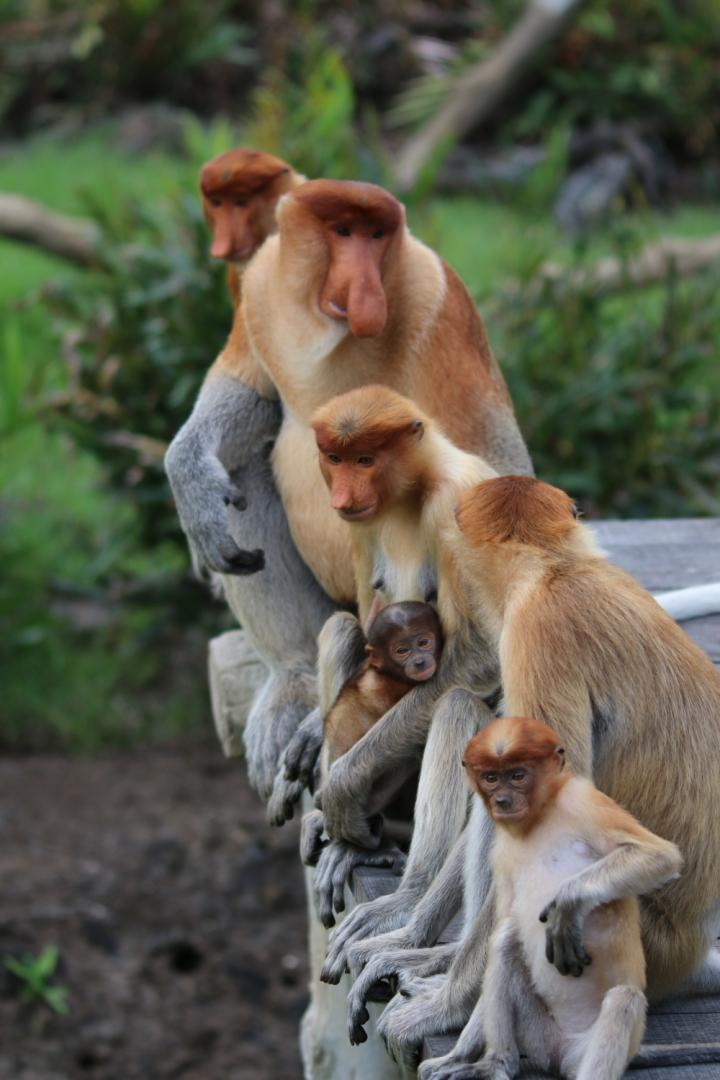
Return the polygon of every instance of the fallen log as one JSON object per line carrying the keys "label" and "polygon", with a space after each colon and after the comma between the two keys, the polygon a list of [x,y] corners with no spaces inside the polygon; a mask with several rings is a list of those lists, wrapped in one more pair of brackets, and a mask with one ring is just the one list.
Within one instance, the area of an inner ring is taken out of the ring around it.
{"label": "fallen log", "polygon": [[101,241],[99,228],[89,220],[60,214],[35,201],[20,195],[9,193],[0,193],[0,235],[31,245],[85,267],[99,265],[101,261]]}

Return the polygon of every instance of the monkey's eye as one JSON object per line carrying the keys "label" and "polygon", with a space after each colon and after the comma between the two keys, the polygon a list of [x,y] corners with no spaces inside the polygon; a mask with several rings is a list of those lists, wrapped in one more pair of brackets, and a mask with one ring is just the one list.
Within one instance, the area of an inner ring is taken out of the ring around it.
{"label": "monkey's eye", "polygon": [[349,237],[351,234],[351,229],[347,226],[337,226],[335,230],[336,234],[343,237]]}
{"label": "monkey's eye", "polygon": [[356,460],[357,464],[363,467],[369,467],[373,465],[374,461],[374,457],[370,455],[360,455]]}
{"label": "monkey's eye", "polygon": [[238,198],[234,200],[234,206],[239,208],[246,206],[248,202],[248,198]]}
{"label": "monkey's eye", "polygon": [[384,237],[385,234],[383,229],[376,229],[372,234],[372,239],[379,239]]}
{"label": "monkey's eye", "polygon": [[527,777],[527,773],[525,769],[516,769],[511,773],[511,778],[514,783],[520,783],[524,781]]}
{"label": "monkey's eye", "polygon": [[395,651],[397,656],[404,657],[408,655],[410,651],[408,647],[404,646],[398,646]]}
{"label": "monkey's eye", "polygon": [[426,638],[420,638],[417,643],[418,647],[422,649],[426,649],[430,647],[431,643],[430,639]]}
{"label": "monkey's eye", "polygon": [[222,205],[222,200],[218,197],[212,197],[209,201],[213,207],[218,208]]}
{"label": "monkey's eye", "polygon": [[485,773],[482,778],[485,783],[491,786],[497,784],[498,778],[497,774],[491,773]]}
{"label": "monkey's eye", "polygon": [[337,465],[341,463],[341,459],[339,455],[333,453],[329,453],[325,455],[329,462],[334,465]]}

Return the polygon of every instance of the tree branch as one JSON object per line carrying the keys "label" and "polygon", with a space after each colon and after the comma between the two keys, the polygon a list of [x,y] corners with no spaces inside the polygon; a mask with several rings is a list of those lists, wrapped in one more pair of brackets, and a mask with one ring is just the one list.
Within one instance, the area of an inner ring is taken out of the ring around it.
{"label": "tree branch", "polygon": [[36,202],[23,196],[9,193],[0,193],[0,235],[34,246],[85,267],[100,265],[100,233],[97,227],[89,220],[59,214]]}

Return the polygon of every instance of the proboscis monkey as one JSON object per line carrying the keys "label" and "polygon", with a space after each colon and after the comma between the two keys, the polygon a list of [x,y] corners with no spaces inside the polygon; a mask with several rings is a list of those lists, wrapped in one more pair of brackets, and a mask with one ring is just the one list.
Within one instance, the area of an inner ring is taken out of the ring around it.
{"label": "proboscis monkey", "polygon": [[[720,675],[709,659],[627,573],[611,565],[596,549],[590,531],[576,519],[575,505],[563,491],[527,477],[501,477],[480,484],[458,498],[458,530],[447,531],[475,616],[488,626],[499,650],[505,712],[517,716],[531,716],[552,725],[561,739],[571,768],[623,806],[646,827],[678,845],[684,859],[683,875],[640,903],[642,936],[647,964],[647,992],[651,1001],[678,989],[689,976],[699,986],[720,988],[720,972],[710,950],[720,919],[720,835],[714,825],[720,813]],[[489,875],[477,853],[487,849],[487,814],[474,806],[469,827],[465,881],[466,921],[464,935],[446,978],[430,984],[404,985],[405,998],[394,998],[379,1024],[396,1053],[419,1045],[426,1036],[464,1025],[480,993],[492,908],[475,895],[480,881],[486,893]]]}
{"label": "proboscis monkey", "polygon": [[[170,445],[165,462],[182,525],[187,536],[197,570],[208,569],[220,582],[229,604],[268,669],[268,677],[254,701],[244,730],[250,780],[264,799],[270,795],[280,756],[297,727],[317,704],[315,669],[317,634],[334,607],[300,557],[289,534],[286,516],[274,484],[270,456],[281,421],[281,407],[274,389],[232,336],[210,369],[191,416]],[[204,212],[212,232],[211,254],[228,261],[228,284],[237,308],[241,275],[249,258],[275,228],[274,208],[281,195],[303,180],[285,162],[254,150],[238,148],[220,155],[202,167],[201,188]],[[290,786],[299,795],[300,784]]]}
{"label": "proboscis monkey", "polygon": [[[377,593],[383,601],[420,600],[436,604],[445,641],[436,677],[408,692],[362,739],[333,764],[319,794],[327,831],[334,841],[321,852],[315,879],[322,912],[331,906],[325,892],[347,872],[346,849],[374,848],[379,839],[370,828],[373,816],[423,760],[408,866],[398,893],[357,907],[334,934],[323,978],[336,982],[345,966],[345,949],[351,941],[401,924],[433,878],[464,825],[468,810],[468,794],[459,762],[468,737],[492,715],[483,701],[497,689],[497,656],[484,646],[483,631],[468,618],[455,570],[441,544],[441,524],[451,520],[460,493],[494,472],[481,458],[456,448],[416,404],[384,386],[369,386],[340,396],[318,410],[313,417],[322,473],[330,490],[330,501],[350,524],[361,621],[343,612],[332,617],[324,627],[319,640],[320,711],[326,715],[356,665],[364,642],[363,623]],[[427,761],[443,762],[434,782],[428,782]]]}
{"label": "proboscis monkey", "polygon": [[403,208],[388,192],[372,184],[343,181],[312,180],[293,190],[277,207],[278,233],[263,246],[244,276],[242,309],[254,356],[281,396],[286,413],[274,453],[275,474],[293,535],[301,554],[327,592],[338,601],[351,601],[355,594],[348,529],[329,505],[320,472],[310,419],[315,410],[337,395],[368,384],[384,384],[415,401],[459,448],[484,457],[497,471],[529,472],[531,467],[503,379],[489,349],[482,322],[462,282],[436,254],[409,234]]}
{"label": "proboscis monkey", "polygon": [[285,162],[270,154],[249,148],[237,147],[217,155],[203,165],[200,174],[200,187],[203,211],[212,235],[210,253],[213,258],[226,260],[228,286],[235,307],[239,303],[241,275],[248,261],[276,227],[275,210],[280,197],[304,180]]}
{"label": "proboscis monkey", "polygon": [[[359,741],[376,722],[414,686],[426,682],[435,675],[442,647],[443,633],[437,613],[430,605],[414,600],[385,605],[370,621],[366,634],[365,655],[340,691],[336,700],[323,720],[323,741],[320,759],[320,786],[327,779],[331,765]],[[393,841],[398,838],[391,827],[383,837],[380,846],[371,852],[345,851],[329,863],[326,856],[317,872],[316,891],[318,916],[325,927],[335,925],[334,911],[344,911],[344,890],[351,873],[358,865],[384,866],[398,872],[405,865],[405,856]],[[304,816],[301,855],[306,865],[316,865],[322,850],[328,844],[320,839],[325,828],[322,811],[315,811]],[[377,828],[379,833],[383,822],[378,816]]]}
{"label": "proboscis monkey", "polygon": [[638,897],[651,894],[679,877],[683,861],[676,846],[651,832],[586,779],[566,771],[562,741],[546,724],[530,719],[503,718],[492,723],[470,741],[463,758],[470,786],[481,798],[497,829],[490,857],[498,910],[481,997],[451,1054],[422,1064],[419,1075],[441,1080],[512,1080],[519,1071],[521,1049],[529,1064],[576,1080],[620,1080],[642,1040],[645,1023],[645,960],[642,946]]}

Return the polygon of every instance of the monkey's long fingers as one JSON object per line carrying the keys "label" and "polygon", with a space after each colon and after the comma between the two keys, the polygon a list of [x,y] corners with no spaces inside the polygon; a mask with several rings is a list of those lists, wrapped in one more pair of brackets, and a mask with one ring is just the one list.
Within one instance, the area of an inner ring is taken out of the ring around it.
{"label": "monkey's long fingers", "polygon": [[314,709],[302,722],[290,740],[283,755],[283,762],[286,780],[299,780],[303,783],[308,784],[311,778],[323,740],[323,729],[319,709]]}
{"label": "monkey's long fingers", "polygon": [[266,808],[266,816],[269,824],[278,827],[293,818],[295,807],[302,795],[303,786],[297,781],[289,782],[279,773],[276,777],[271,795]]}

